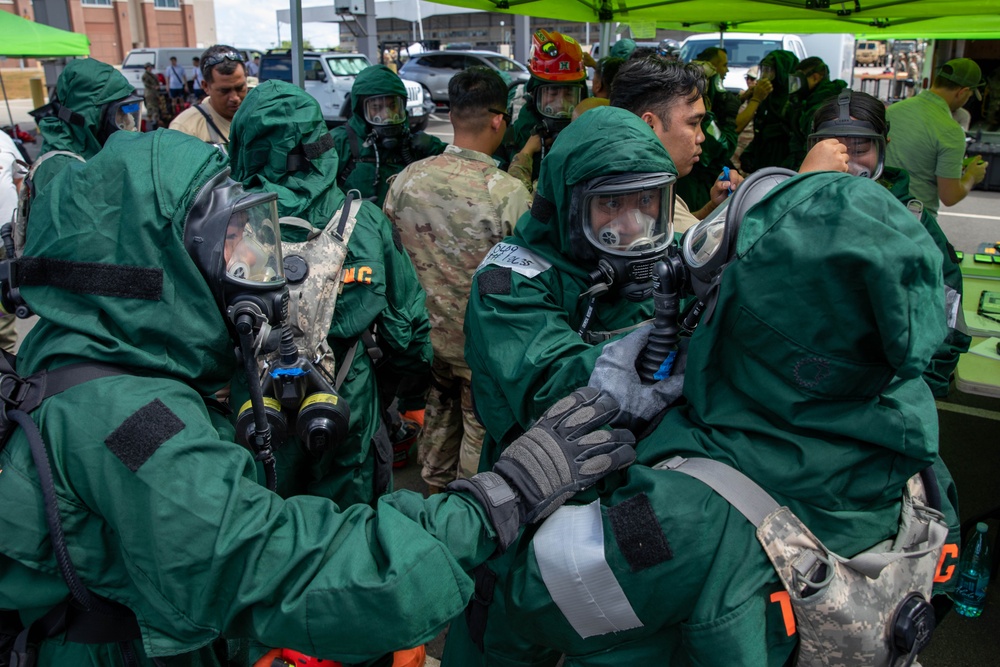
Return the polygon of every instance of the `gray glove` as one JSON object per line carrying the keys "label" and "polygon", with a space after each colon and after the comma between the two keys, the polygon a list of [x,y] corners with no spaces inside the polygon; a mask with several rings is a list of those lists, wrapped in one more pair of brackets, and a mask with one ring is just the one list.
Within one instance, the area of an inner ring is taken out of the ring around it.
{"label": "gray glove", "polygon": [[603,477],[632,463],[635,459],[634,436],[626,430],[605,430],[598,428],[610,421],[619,411],[614,400],[592,388],[584,387],[556,403],[530,429],[506,448],[491,472],[480,473],[469,479],[456,480],[447,486],[450,491],[470,492],[485,508],[499,536],[502,551],[516,538],[521,525],[536,522],[548,516],[575,493],[591,486]]}
{"label": "gray glove", "polygon": [[687,340],[683,338],[670,377],[652,384],[642,384],[636,368],[636,363],[644,351],[653,326],[649,325],[640,328],[620,339],[607,344],[595,365],[587,386],[596,388],[609,395],[619,403],[620,411],[618,417],[611,422],[613,426],[628,428],[634,433],[641,433],[656,417],[681,396],[683,388]]}

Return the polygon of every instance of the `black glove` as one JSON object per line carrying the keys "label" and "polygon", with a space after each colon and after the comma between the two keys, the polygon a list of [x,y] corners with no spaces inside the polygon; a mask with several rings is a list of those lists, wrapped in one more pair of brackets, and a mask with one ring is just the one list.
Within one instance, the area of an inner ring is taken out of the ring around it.
{"label": "black glove", "polygon": [[628,431],[598,429],[617,415],[619,406],[613,399],[590,387],[584,387],[556,403],[525,433],[507,447],[491,472],[480,473],[469,479],[458,480],[448,485],[448,490],[470,492],[485,508],[499,536],[502,551],[516,538],[521,525],[539,521],[553,512],[575,493],[591,486],[603,477],[632,463],[635,459],[634,436]]}

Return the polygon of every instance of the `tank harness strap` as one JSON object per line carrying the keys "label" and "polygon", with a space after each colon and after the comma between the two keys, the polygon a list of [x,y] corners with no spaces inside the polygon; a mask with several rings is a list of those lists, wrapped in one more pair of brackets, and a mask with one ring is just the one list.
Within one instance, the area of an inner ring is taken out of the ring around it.
{"label": "tank harness strap", "polygon": [[207,124],[214,133],[219,137],[219,141],[214,143],[228,144],[229,141],[225,134],[220,130],[211,117],[210,114],[203,109],[201,103],[193,106],[204,118]]}
{"label": "tank harness strap", "polygon": [[344,126],[348,137],[351,154],[342,170],[338,176],[338,184],[344,185],[359,162],[370,163],[374,163],[375,159],[371,157],[361,157],[361,143],[360,138],[355,129],[348,124]]}

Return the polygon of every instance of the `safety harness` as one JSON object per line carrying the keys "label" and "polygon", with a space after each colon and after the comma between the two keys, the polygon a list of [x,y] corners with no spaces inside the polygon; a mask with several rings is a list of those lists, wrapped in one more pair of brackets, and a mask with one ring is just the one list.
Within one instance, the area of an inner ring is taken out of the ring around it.
{"label": "safety harness", "polygon": [[941,510],[940,492],[931,467],[911,478],[904,491],[898,534],[891,540],[884,541],[848,560],[827,549],[787,507],[782,507],[748,476],[721,462],[704,458],[687,459],[677,456],[654,465],[654,469],[678,471],[704,482],[755,525],[757,536],[789,596],[799,640],[796,667],[909,667],[929,641],[936,623],[930,601],[934,577],[948,530]]}
{"label": "safety harness", "polygon": [[140,630],[134,613],[123,605],[94,593],[86,588],[72,562],[67,546],[58,507],[53,474],[47,447],[37,426],[29,415],[46,399],[89,381],[129,373],[123,369],[109,364],[93,363],[75,364],[49,371],[41,371],[24,379],[16,372],[16,358],[4,351],[0,361],[0,453],[6,445],[14,429],[18,427],[24,430],[38,474],[45,507],[45,515],[53,551],[60,572],[69,590],[69,595],[44,615],[25,627],[16,610],[0,610],[0,667],[33,667],[37,659],[37,647],[43,640],[62,635],[70,642],[89,644],[118,643],[125,667],[139,665],[131,642],[140,638]]}

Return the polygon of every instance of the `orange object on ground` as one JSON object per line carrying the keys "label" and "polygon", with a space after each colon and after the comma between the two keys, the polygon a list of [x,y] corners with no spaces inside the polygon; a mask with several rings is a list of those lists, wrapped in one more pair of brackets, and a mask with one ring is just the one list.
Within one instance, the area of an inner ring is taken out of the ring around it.
{"label": "orange object on ground", "polygon": [[424,667],[426,656],[426,650],[424,644],[415,648],[395,652],[392,667]]}

